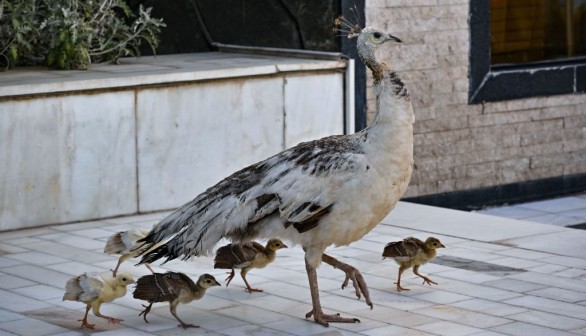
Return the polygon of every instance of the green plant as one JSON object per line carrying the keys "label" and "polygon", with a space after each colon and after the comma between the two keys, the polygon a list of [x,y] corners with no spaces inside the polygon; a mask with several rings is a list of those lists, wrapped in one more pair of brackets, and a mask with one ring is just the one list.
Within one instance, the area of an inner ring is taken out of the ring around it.
{"label": "green plant", "polygon": [[14,1],[6,0],[0,0],[0,66],[6,68],[12,67],[18,60],[22,64],[31,64],[42,55],[41,33],[39,29],[39,19],[38,14],[43,11],[37,7],[41,4],[36,0],[18,0]]}
{"label": "green plant", "polygon": [[0,55],[11,65],[29,64],[33,61],[41,59],[47,66],[58,69],[86,69],[89,64],[101,62],[117,62],[121,56],[138,56],[141,43],[146,42],[154,52],[158,44],[158,34],[165,25],[162,20],[151,17],[151,8],[144,9],[141,5],[136,17],[123,0],[18,0],[14,1],[0,0]]}

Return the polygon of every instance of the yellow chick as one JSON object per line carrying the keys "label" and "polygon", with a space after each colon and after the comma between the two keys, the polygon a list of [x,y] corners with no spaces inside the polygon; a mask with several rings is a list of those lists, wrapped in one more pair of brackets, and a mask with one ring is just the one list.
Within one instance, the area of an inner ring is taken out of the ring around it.
{"label": "yellow chick", "polygon": [[[114,270],[112,270],[114,278],[115,277],[121,264],[128,259],[136,257],[144,251],[144,249],[136,249],[139,245],[136,241],[145,237],[149,231],[148,229],[136,229],[132,230],[120,231],[109,237],[104,248],[104,253],[109,254],[115,254],[120,255],[118,262]],[[145,265],[153,274],[155,272],[147,262]]]}
{"label": "yellow chick", "polygon": [[92,309],[94,315],[108,320],[109,323],[117,324],[123,320],[100,314],[100,307],[103,303],[110,302],[125,295],[127,290],[126,286],[135,282],[131,274],[127,272],[122,272],[115,277],[109,275],[101,275],[84,273],[74,277],[67,282],[63,299],[66,300],[82,302],[86,304],[85,316],[82,320],[81,328],[94,329],[95,324],[91,324],[87,321],[89,310]]}
{"label": "yellow chick", "polygon": [[402,273],[407,269],[413,267],[413,273],[422,278],[423,278],[423,284],[437,284],[437,283],[419,273],[418,270],[420,266],[435,258],[436,254],[436,249],[446,247],[437,238],[431,237],[427,238],[425,242],[413,237],[409,237],[401,241],[391,242],[386,245],[382,254],[383,258],[388,257],[393,258],[396,263],[400,265],[397,282],[395,283],[397,286],[397,291],[408,290],[410,289],[401,287],[400,282]]}
{"label": "yellow chick", "polygon": [[276,256],[276,251],[282,248],[288,248],[280,239],[270,239],[264,247],[256,242],[252,242],[245,244],[229,244],[218,249],[216,253],[214,268],[225,269],[232,269],[229,275],[226,279],[228,285],[235,275],[234,268],[241,269],[241,276],[245,283],[247,292],[262,292],[262,289],[256,289],[251,287],[246,279],[246,275],[249,270],[253,268],[263,268],[274,260]]}

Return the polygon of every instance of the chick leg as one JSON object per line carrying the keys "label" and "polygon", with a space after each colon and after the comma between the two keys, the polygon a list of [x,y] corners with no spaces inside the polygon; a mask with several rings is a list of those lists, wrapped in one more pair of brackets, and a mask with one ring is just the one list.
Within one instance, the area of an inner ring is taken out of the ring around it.
{"label": "chick leg", "polygon": [[246,291],[251,292],[249,293],[256,292],[263,292],[263,290],[261,289],[256,289],[251,287],[248,282],[246,278],[247,271],[246,269],[242,269],[241,272],[241,276],[245,283],[247,287]]}
{"label": "chick leg", "polygon": [[188,324],[181,320],[178,316],[176,312],[176,309],[179,302],[177,301],[173,302],[171,302],[170,307],[170,311],[173,316],[180,322],[180,326],[185,329],[190,328],[199,328],[199,326],[191,324]]}
{"label": "chick leg", "polygon": [[397,282],[394,283],[397,285],[397,291],[400,291],[398,292],[405,290],[407,291],[410,290],[410,289],[402,287],[400,284],[401,276],[404,271],[409,267],[407,266],[401,265],[398,272],[398,277]]}
{"label": "chick leg", "polygon": [[346,277],[342,285],[343,290],[348,284],[349,280],[351,280],[356,293],[357,298],[360,299],[362,294],[364,297],[367,305],[372,309],[373,305],[370,299],[369,292],[368,288],[364,279],[362,275],[359,270],[352,266],[348,264],[341,262],[334,258],[326,254],[322,254],[322,261],[336,268],[341,270],[346,273]]}
{"label": "chick leg", "polygon": [[151,267],[149,263],[145,263],[145,265],[144,263],[145,267],[147,267],[151,272],[152,273],[154,274],[155,272],[152,267]]}
{"label": "chick leg", "polygon": [[306,318],[310,318],[313,315],[316,322],[326,327],[329,327],[329,322],[352,323],[360,322],[360,320],[356,318],[349,318],[341,317],[340,314],[331,315],[327,315],[323,313],[320,302],[318,285],[316,269],[313,267],[306,261],[306,269],[308,276],[310,287],[312,302],[313,309],[306,314]]}
{"label": "chick leg", "polygon": [[122,255],[118,260],[116,267],[112,270],[111,270],[113,273],[113,277],[116,277],[118,269],[124,260]]}
{"label": "chick leg", "polygon": [[137,316],[139,316],[143,315],[143,319],[144,319],[146,323],[149,323],[147,319],[146,318],[147,315],[150,311],[153,304],[154,303],[150,303],[148,306],[142,305],[145,309]]}
{"label": "chick leg", "polygon": [[235,275],[234,269],[231,270],[233,271],[226,273],[229,274],[227,278],[224,280],[227,281],[226,286],[227,288],[229,284],[234,277]]}
{"label": "chick leg", "polygon": [[430,285],[434,284],[436,285],[438,284],[427,277],[424,276],[419,273],[418,270],[420,265],[417,265],[413,267],[413,270],[414,274],[415,274],[423,279],[423,284],[427,284]]}
{"label": "chick leg", "polygon": [[95,315],[102,318],[106,319],[110,323],[115,324],[119,323],[124,320],[108,316],[101,314],[99,310],[101,305],[101,302],[97,302],[97,303],[93,305],[93,309],[92,310],[94,314]]}
{"label": "chick leg", "polygon": [[86,307],[86,311],[83,319],[81,320],[77,320],[82,322],[81,326],[83,330],[83,328],[94,329],[95,325],[96,324],[89,324],[87,320],[89,311],[91,309],[91,305],[88,304]]}

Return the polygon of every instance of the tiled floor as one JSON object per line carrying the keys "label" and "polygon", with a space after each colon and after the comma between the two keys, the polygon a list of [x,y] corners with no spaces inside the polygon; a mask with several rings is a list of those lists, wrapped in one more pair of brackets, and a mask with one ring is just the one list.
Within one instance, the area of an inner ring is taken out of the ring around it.
{"label": "tiled floor", "polygon": [[570,226],[582,224],[586,224],[586,193],[583,193],[575,195],[562,197],[541,201],[532,202],[506,206],[495,207],[477,211],[479,213],[515,219],[520,219],[539,223],[563,226]]}
{"label": "tiled floor", "polygon": [[[149,227],[165,214],[156,214],[0,233],[0,335],[183,335],[194,334],[217,335],[374,335],[586,335],[586,231],[486,215],[481,213],[470,213],[401,202],[390,216],[364,238],[348,247],[329,249],[331,254],[359,268],[369,285],[374,307],[371,311],[362,300],[357,300],[351,288],[340,289],[344,274],[325,264],[318,271],[322,303],[326,310],[360,318],[361,324],[333,324],[327,329],[303,317],[310,308],[310,298],[301,249],[297,247],[279,251],[277,260],[266,268],[249,272],[248,278],[253,286],[263,288],[265,293],[247,294],[238,275],[229,287],[211,288],[202,300],[179,306],[178,313],[185,321],[200,325],[199,329],[184,330],[177,327],[167,305],[155,303],[148,325],[138,315],[143,303],[132,298],[130,289],[125,297],[102,307],[103,313],[125,319],[121,324],[113,325],[90,314],[90,323],[96,323],[96,330],[81,330],[78,325],[84,309],[81,303],[62,300],[64,284],[73,275],[88,271],[106,272],[116,264],[116,257],[102,254],[105,239],[115,231],[138,227]],[[411,235],[422,238],[432,235],[438,237],[446,246],[435,261],[420,269],[440,284],[436,286],[423,286],[410,270],[404,273],[404,285],[412,290],[398,293],[393,284],[397,275],[397,264],[379,257],[385,244]],[[226,272],[212,269],[212,258],[202,257],[189,262],[172,261],[165,268],[184,272],[195,277],[207,271],[223,283]],[[567,208],[554,201],[526,209],[544,211],[584,209],[580,204]],[[131,261],[121,267],[138,277],[149,272],[143,267],[134,267]]]}

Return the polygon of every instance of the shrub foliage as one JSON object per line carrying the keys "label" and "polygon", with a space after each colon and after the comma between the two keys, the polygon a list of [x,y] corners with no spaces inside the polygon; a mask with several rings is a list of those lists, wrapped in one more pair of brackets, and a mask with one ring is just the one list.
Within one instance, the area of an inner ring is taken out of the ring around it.
{"label": "shrub foliage", "polygon": [[16,65],[44,64],[54,69],[87,69],[88,64],[103,62],[117,62],[121,56],[139,56],[140,44],[146,42],[154,52],[158,44],[158,38],[161,28],[165,26],[162,19],[151,18],[151,8],[140,7],[137,15],[131,12],[124,0],[0,0],[0,65],[7,69]]}

